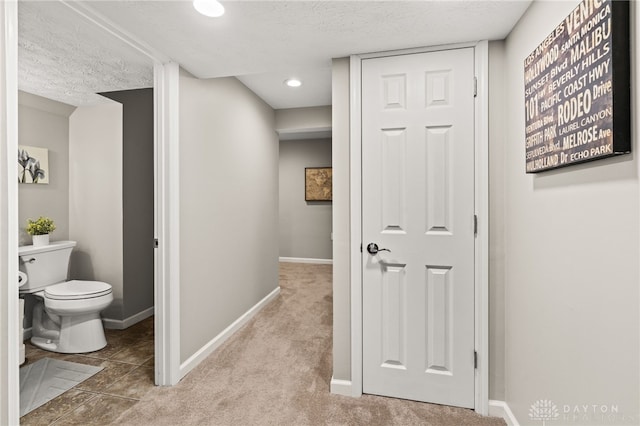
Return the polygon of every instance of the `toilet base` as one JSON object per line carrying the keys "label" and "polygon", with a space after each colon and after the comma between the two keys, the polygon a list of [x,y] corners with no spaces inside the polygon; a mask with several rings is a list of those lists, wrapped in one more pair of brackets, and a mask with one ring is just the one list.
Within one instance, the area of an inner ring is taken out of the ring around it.
{"label": "toilet base", "polygon": [[53,341],[49,339],[38,337],[31,337],[31,343],[35,346],[41,349],[51,352],[59,353],[76,354],[87,353],[96,351],[105,347],[107,345],[98,346],[94,349],[87,350],[73,349],[66,348],[60,345],[58,341]]}
{"label": "toilet base", "polygon": [[[89,313],[81,315],[66,316],[62,315],[50,315],[41,305],[34,308],[34,322],[33,333],[31,341],[34,346],[51,352],[75,354],[93,352],[104,348],[107,344],[102,323],[99,312]],[[40,313],[36,314],[37,308],[42,309]]]}

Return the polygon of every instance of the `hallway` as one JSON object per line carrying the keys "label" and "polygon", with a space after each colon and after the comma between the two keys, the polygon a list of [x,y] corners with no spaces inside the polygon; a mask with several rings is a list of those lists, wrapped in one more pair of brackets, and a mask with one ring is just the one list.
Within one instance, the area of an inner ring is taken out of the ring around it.
{"label": "hallway", "polygon": [[332,339],[332,265],[280,263],[280,276],[281,295],[174,387],[156,387],[146,394],[141,401],[121,415],[113,424],[147,425],[192,425],[196,424],[217,425],[313,425],[336,424],[363,425],[503,425],[503,420],[495,418],[483,418],[469,410],[366,395],[361,398],[352,398],[330,394]]}

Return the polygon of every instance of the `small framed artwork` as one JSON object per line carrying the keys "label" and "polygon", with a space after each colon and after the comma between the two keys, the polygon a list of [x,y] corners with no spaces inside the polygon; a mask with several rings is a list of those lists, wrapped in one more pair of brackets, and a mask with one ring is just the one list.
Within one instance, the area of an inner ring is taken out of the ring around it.
{"label": "small framed artwork", "polygon": [[18,183],[49,184],[49,179],[48,149],[29,146],[19,145],[18,150]]}
{"label": "small framed artwork", "polygon": [[313,167],[311,168],[305,168],[305,201],[332,201],[332,167]]}

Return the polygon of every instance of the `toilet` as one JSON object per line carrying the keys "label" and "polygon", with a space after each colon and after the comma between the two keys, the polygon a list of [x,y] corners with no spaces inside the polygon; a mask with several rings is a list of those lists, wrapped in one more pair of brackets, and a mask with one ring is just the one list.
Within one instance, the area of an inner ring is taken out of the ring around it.
{"label": "toilet", "polygon": [[107,344],[101,319],[100,312],[110,305],[113,300],[111,285],[98,281],[67,280],[70,256],[76,241],[58,241],[45,246],[19,246],[20,271],[26,273],[28,280],[19,289],[21,295],[30,294],[36,297],[37,301],[33,309],[32,334],[31,343],[40,348],[52,352],[65,353],[83,353],[92,352],[104,348]]}

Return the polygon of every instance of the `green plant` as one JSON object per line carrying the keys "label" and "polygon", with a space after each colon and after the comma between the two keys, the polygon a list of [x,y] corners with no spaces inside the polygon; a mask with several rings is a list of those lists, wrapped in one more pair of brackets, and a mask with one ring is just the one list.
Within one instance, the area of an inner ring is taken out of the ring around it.
{"label": "green plant", "polygon": [[26,232],[30,235],[42,235],[49,234],[55,230],[56,228],[53,220],[47,217],[42,217],[42,216],[35,220],[27,219],[27,223]]}

